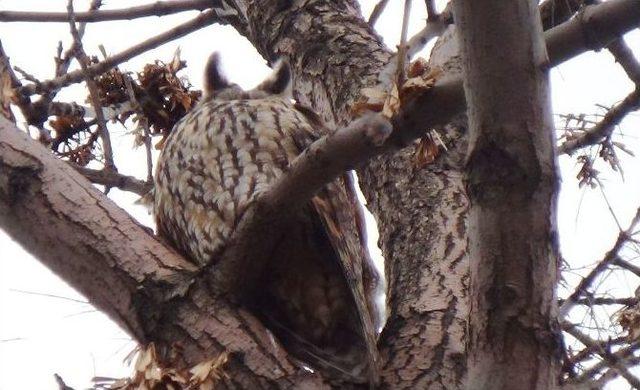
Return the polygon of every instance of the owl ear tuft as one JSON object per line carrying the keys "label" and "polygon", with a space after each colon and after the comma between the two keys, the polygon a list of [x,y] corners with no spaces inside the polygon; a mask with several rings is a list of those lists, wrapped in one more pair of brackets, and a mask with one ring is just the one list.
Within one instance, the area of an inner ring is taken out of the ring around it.
{"label": "owl ear tuft", "polygon": [[210,55],[210,56],[205,67],[204,82],[204,96],[207,97],[212,95],[216,91],[227,88],[231,85],[226,78],[222,73],[220,67],[220,57],[219,53],[215,52]]}
{"label": "owl ear tuft", "polygon": [[272,74],[255,89],[261,90],[271,95],[279,95],[290,98],[292,95],[291,70],[288,61],[281,59],[274,65]]}

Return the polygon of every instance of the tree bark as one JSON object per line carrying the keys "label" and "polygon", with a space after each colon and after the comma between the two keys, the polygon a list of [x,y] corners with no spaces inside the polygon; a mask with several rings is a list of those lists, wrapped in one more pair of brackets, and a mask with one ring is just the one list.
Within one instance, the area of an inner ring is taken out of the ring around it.
{"label": "tree bark", "polygon": [[559,186],[555,158],[555,143],[548,85],[548,76],[545,67],[547,56],[536,1],[521,0],[498,4],[488,0],[455,0],[455,14],[461,44],[469,126],[469,146],[465,176],[470,203],[468,226],[471,304],[468,367],[468,386],[475,389],[554,389],[559,373],[559,334],[555,290],[558,259],[556,236],[556,200]]}
{"label": "tree bark", "polygon": [[195,267],[184,259],[102,194],[69,165],[57,159],[46,149],[5,119],[0,117],[0,227],[47,266],[88,297],[93,304],[108,315],[141,343],[155,342],[160,352],[175,350],[174,346],[179,345],[181,352],[172,363],[179,367],[192,365],[225,352],[230,353],[230,362],[223,368],[227,374],[221,387],[236,388],[258,388],[311,386],[321,389],[323,380],[293,363],[272,337],[254,317],[225,298],[211,293],[204,275],[199,275]]}
{"label": "tree bark", "polygon": [[[223,297],[213,296],[199,275],[194,276],[189,264],[152,237],[69,167],[56,160],[43,149],[34,152],[35,145],[8,125],[0,124],[0,226],[104,310],[141,341],[156,341],[160,346],[183,345],[182,364],[191,364],[228,350],[231,354],[225,387],[248,388],[317,388],[325,385],[319,375],[306,373],[293,364],[254,318]],[[468,259],[466,221],[469,203],[463,178],[466,144],[464,116],[439,130],[449,149],[430,166],[417,167],[412,147],[374,159],[359,170],[363,190],[378,221],[389,286],[389,320],[379,343],[384,360],[383,388],[461,388],[466,374]],[[363,87],[379,84],[378,74],[392,56],[362,18],[355,0],[287,2],[272,0],[239,0],[231,2],[238,12],[229,22],[252,42],[269,61],[287,55],[293,65],[296,99],[316,109],[329,124],[343,125],[351,120],[350,109]],[[427,129],[447,122],[464,107],[464,95],[456,58],[455,37],[451,35],[437,48],[432,63],[445,69],[445,75],[431,92],[403,110],[394,124],[402,123],[411,136],[389,139],[398,147]],[[639,0],[611,0],[611,4],[638,5]],[[573,42],[584,50],[583,42]],[[84,269],[90,277],[81,276]],[[539,177],[546,178],[542,169]]]}

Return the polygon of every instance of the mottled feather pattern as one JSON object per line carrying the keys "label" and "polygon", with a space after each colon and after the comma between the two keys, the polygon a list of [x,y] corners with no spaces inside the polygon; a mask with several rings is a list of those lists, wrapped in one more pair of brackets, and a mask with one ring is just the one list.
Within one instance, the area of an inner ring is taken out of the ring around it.
{"label": "mottled feather pattern", "polygon": [[[248,208],[277,178],[285,173],[290,163],[309,145],[330,131],[311,109],[293,103],[284,91],[288,89],[289,67],[277,66],[273,77],[249,92],[227,82],[218,70],[218,57],[212,56],[207,67],[205,98],[195,109],[178,122],[166,141],[160,156],[155,177],[154,211],[159,233],[192,261],[201,266],[215,263]],[[361,210],[350,174],[344,174],[320,190],[300,212],[284,233],[267,260],[267,267],[255,291],[260,292],[246,303],[268,326],[292,355],[343,380],[374,382],[377,375],[376,333],[372,318],[376,318],[371,295],[377,281],[365,243]]]}
{"label": "mottled feather pattern", "polygon": [[158,164],[156,179],[158,187],[167,190],[156,192],[154,209],[159,230],[170,237],[175,238],[187,235],[186,239],[174,243],[200,265],[208,264],[223,247],[249,204],[279,176],[300,152],[298,143],[304,138],[309,143],[318,136],[300,113],[292,109],[292,105],[281,98],[276,97],[256,100],[206,101],[179,122],[167,140]]}

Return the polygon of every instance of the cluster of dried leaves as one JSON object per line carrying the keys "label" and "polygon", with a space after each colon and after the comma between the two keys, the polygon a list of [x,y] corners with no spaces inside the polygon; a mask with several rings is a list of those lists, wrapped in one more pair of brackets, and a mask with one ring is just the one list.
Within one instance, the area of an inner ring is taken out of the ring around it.
{"label": "cluster of dried leaves", "polygon": [[[390,119],[399,113],[404,104],[409,101],[423,95],[431,89],[442,74],[442,70],[438,68],[430,68],[425,58],[419,58],[409,65],[405,79],[392,85],[390,91],[379,87],[365,88],[361,89],[361,99],[354,104],[351,111],[354,116],[358,116],[367,111],[381,112],[383,116]],[[429,130],[421,139],[416,142],[415,157],[414,163],[416,167],[421,168],[433,162],[439,155],[441,150],[447,150],[446,145],[436,130]]]}
{"label": "cluster of dried leaves", "polygon": [[94,378],[96,389],[123,390],[144,390],[159,389],[176,390],[180,389],[189,390],[213,390],[219,380],[226,376],[223,369],[228,359],[228,355],[224,353],[215,358],[201,362],[189,369],[179,370],[163,366],[158,359],[154,345],[151,344],[139,352],[134,371],[131,377],[114,380],[110,378]]}
{"label": "cluster of dried leaves", "polygon": [[628,341],[632,342],[640,339],[640,307],[637,305],[630,307],[626,308],[620,312],[617,319],[619,324],[628,334]]}
{"label": "cluster of dried leaves", "polygon": [[[594,189],[597,185],[599,171],[594,168],[595,161],[599,158],[611,167],[612,171],[619,172],[622,176],[623,172],[616,150],[620,150],[629,155],[634,156],[633,152],[627,148],[625,144],[621,142],[612,140],[611,135],[603,139],[599,142],[592,145],[591,148],[596,148],[597,152],[594,157],[587,154],[582,154],[577,157],[577,162],[580,166],[580,170],[576,176],[579,182],[580,187],[587,185]],[[559,138],[560,141],[572,141],[580,138],[591,128],[597,125],[602,115],[581,113],[583,114],[564,114],[559,116],[563,120],[562,127],[562,132]],[[609,107],[600,107],[608,110],[612,109]]]}
{"label": "cluster of dried leaves", "polygon": [[[181,60],[178,51],[170,63],[159,62],[145,65],[142,71],[134,74],[122,72],[119,68],[113,68],[96,78],[96,82],[101,106],[114,114],[108,117],[124,125],[128,119],[132,120],[134,127],[132,131],[136,138],[136,146],[143,145],[145,136],[158,136],[162,138],[155,147],[160,148],[164,140],[174,126],[200,99],[202,91],[194,90],[186,78],[178,76],[178,72],[186,67],[186,62]],[[85,121],[82,109],[54,117],[48,124],[55,133],[48,142],[55,153],[81,166],[85,166],[100,156],[95,152],[98,147],[98,131],[95,121]],[[97,63],[98,59],[94,56],[91,63]]]}

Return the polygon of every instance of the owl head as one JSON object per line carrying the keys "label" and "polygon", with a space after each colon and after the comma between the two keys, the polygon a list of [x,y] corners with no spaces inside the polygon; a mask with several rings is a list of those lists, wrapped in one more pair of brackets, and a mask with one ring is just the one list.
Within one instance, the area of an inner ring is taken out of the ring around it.
{"label": "owl head", "polygon": [[218,53],[213,53],[209,58],[205,68],[204,81],[204,99],[227,100],[250,99],[260,99],[276,95],[280,96],[284,99],[291,99],[292,94],[291,85],[291,71],[288,62],[282,59],[277,61],[273,67],[273,71],[271,75],[255,88],[250,90],[246,91],[236,84],[228,81],[221,71],[220,66],[220,57]]}

